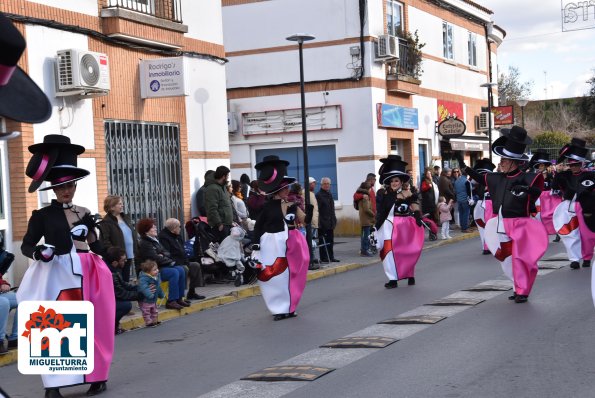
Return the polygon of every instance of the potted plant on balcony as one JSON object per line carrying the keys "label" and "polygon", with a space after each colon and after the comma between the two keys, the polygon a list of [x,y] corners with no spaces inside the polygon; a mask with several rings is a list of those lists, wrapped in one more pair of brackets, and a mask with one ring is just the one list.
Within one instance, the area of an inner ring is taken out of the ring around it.
{"label": "potted plant on balcony", "polygon": [[399,32],[399,60],[389,67],[388,75],[395,75],[398,80],[405,81],[416,84],[421,84],[421,80],[419,79],[423,73],[422,62],[422,48],[427,44],[420,42],[417,29],[413,34],[409,32]]}

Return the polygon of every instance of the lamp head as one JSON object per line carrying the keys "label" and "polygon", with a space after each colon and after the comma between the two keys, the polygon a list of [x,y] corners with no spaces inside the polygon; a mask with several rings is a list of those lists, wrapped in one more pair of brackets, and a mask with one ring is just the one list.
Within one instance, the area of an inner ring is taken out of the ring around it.
{"label": "lamp head", "polygon": [[306,41],[310,41],[315,39],[315,36],[309,34],[303,33],[296,33],[286,38],[286,40],[290,41],[294,41],[300,43],[300,44]]}

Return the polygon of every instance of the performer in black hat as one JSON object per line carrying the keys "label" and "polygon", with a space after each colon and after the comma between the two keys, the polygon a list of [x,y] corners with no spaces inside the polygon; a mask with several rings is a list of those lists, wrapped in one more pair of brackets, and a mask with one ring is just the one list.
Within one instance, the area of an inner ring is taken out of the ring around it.
{"label": "performer in black hat", "polygon": [[[32,123],[39,123],[49,119],[51,112],[51,105],[47,97],[36,84],[17,64],[26,47],[26,42],[21,34],[4,14],[0,13],[0,116],[18,121]],[[0,139],[10,138],[12,133],[0,133]]]}
{"label": "performer in black hat", "polygon": [[[486,223],[494,216],[493,214],[492,203],[489,191],[486,189],[485,185],[476,182],[477,185],[474,189],[479,198],[474,208],[473,216],[479,231],[480,235],[483,253],[485,255],[490,254],[490,253],[485,242],[485,231],[484,231]],[[477,161],[473,168],[474,171],[483,176],[488,173],[492,173],[496,166],[487,158],[484,158]]]}
{"label": "performer in black hat", "polygon": [[[254,247],[253,257],[258,260],[260,270],[257,276],[263,298],[267,307],[276,321],[296,316],[295,312],[305,287],[310,259],[308,246],[304,235],[296,228],[296,224],[301,224],[307,221],[305,215],[296,204],[287,201],[289,186],[295,182],[295,178],[286,176],[289,162],[280,159],[274,155],[264,157],[263,161],[255,165],[258,175],[258,185],[270,198],[265,204],[255,223],[254,232],[254,241],[260,243]],[[311,219],[311,209],[306,209],[309,215]]]}
{"label": "performer in black hat", "polygon": [[388,186],[385,194],[378,210],[375,237],[385,273],[389,280],[384,286],[389,289],[398,287],[398,280],[407,279],[409,285],[415,285],[415,266],[421,254],[425,235],[417,195],[413,195],[409,190],[403,190],[403,184],[409,181],[410,177],[406,171],[407,162],[402,161],[401,157],[397,155],[390,155],[386,158],[380,159],[382,164],[379,170],[381,183]]}
{"label": "performer in black hat", "polygon": [[503,136],[498,138],[493,144],[492,151],[501,157],[499,165],[501,172],[481,174],[465,166],[462,158],[457,159],[461,165],[474,180],[485,185],[489,191],[492,202],[494,217],[487,222],[485,228],[485,240],[490,251],[501,263],[504,272],[514,283],[515,293],[509,298],[517,303],[523,303],[527,301],[538,271],[537,261],[541,258],[547,249],[548,241],[544,225],[530,217],[530,207],[541,194],[543,187],[543,175],[534,173],[524,173],[520,169],[529,158],[524,153],[526,146],[532,142],[523,128],[514,125],[511,129],[502,129]]}
{"label": "performer in black hat", "polygon": [[564,201],[557,206],[554,212],[553,219],[554,228],[560,236],[565,247],[570,261],[570,268],[579,270],[581,258],[583,267],[590,267],[593,254],[594,241],[586,226],[585,214],[580,203],[575,199],[586,170],[582,166],[589,161],[589,151],[584,140],[573,137],[570,144],[565,145],[560,151],[560,156],[570,168],[555,175],[554,186],[562,191]]}
{"label": "performer in black hat", "polygon": [[[77,187],[75,182],[90,174],[87,170],[77,167],[77,156],[84,152],[83,146],[71,144],[69,137],[57,135],[46,135],[43,143],[30,146],[29,150],[33,155],[27,168],[27,175],[33,179],[29,191],[36,191],[45,179],[50,184],[41,190],[52,189],[57,197],[49,206],[33,211],[21,248],[24,255],[35,260],[25,273],[17,294],[18,301],[37,300],[81,300],[93,302],[94,308],[94,371],[88,374],[41,375],[46,390],[45,397],[62,397],[58,388],[86,383],[92,384],[86,394],[95,395],[105,391],[114,348],[114,336],[115,302],[111,272],[99,256],[93,253],[103,253],[95,231],[95,220],[88,209],[72,203]],[[39,243],[43,238],[44,244]]]}
{"label": "performer in black hat", "polygon": [[542,149],[537,149],[533,154],[529,163],[528,172],[542,173],[544,180],[544,190],[535,203],[535,209],[532,211],[533,217],[542,222],[546,229],[547,235],[555,235],[556,233],[553,223],[553,214],[555,209],[561,202],[561,197],[558,190],[552,190],[553,174],[548,173],[547,168],[552,165],[549,155]]}

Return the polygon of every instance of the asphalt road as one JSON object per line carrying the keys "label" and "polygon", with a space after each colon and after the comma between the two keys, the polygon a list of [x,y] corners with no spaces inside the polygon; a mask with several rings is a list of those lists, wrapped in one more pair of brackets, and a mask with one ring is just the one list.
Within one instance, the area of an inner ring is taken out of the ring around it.
{"label": "asphalt road", "polygon": [[[590,296],[590,269],[574,271],[566,267],[538,278],[528,304],[516,304],[506,299],[510,292],[499,294],[476,306],[453,315],[435,325],[410,330],[401,340],[383,349],[348,350],[338,354],[336,370],[313,382],[268,383],[239,381],[243,377],[258,370],[284,362],[292,364],[292,358],[303,354],[315,365],[319,345],[346,335],[359,333],[377,323],[484,281],[503,278],[499,264],[490,256],[481,256],[478,240],[474,239],[424,251],[416,271],[416,287],[401,283],[398,289],[387,290],[382,286],[386,281],[380,264],[309,282],[295,318],[273,323],[260,296],[170,321],[155,329],[144,329],[117,336],[115,356],[107,391],[102,397],[149,397],[246,396],[337,397],[595,397],[593,374],[595,312]],[[13,397],[44,396],[40,377],[19,375],[16,365],[0,368],[0,385]],[[80,386],[61,390],[65,397],[84,396],[87,387]],[[563,251],[561,244],[552,245],[546,256]]]}

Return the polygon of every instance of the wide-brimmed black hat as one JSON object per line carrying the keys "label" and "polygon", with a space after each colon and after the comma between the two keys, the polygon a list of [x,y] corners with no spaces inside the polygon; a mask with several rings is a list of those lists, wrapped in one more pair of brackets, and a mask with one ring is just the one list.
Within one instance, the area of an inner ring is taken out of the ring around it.
{"label": "wide-brimmed black hat", "polygon": [[76,157],[86,151],[83,146],[72,144],[69,137],[56,134],[50,134],[45,136],[43,142],[29,146],[28,150],[33,154],[26,168],[26,175],[33,180],[28,188],[28,192],[33,192],[39,188],[44,181],[49,180],[48,176],[52,168],[57,165],[72,165],[76,166]]}
{"label": "wide-brimmed black hat", "polygon": [[477,161],[473,167],[473,169],[481,174],[492,172],[494,170],[496,166],[487,158],[482,158]]}
{"label": "wide-brimmed black hat", "polygon": [[524,153],[527,146],[532,143],[532,139],[527,135],[527,131],[521,127],[517,126],[514,126],[510,129],[501,129],[503,136],[499,137],[492,145],[492,151],[503,158],[524,161],[529,160],[529,157]]}
{"label": "wide-brimmed black hat", "polygon": [[22,35],[5,15],[0,12],[0,115],[18,121],[32,123],[40,123],[50,118],[52,107],[47,97],[37,85],[17,64],[26,47],[26,43]]}
{"label": "wide-brimmed black hat", "polygon": [[296,181],[296,178],[286,176],[289,162],[281,159],[275,155],[268,155],[263,158],[263,160],[255,165],[255,169],[259,171],[258,176],[258,185],[261,190],[268,194],[272,194],[292,184]]}
{"label": "wide-brimmed black hat", "polygon": [[561,160],[565,158],[568,163],[580,163],[584,162],[589,161],[588,154],[589,150],[586,146],[586,141],[579,138],[572,138],[570,144],[567,144],[559,151]]}
{"label": "wide-brimmed black hat", "polygon": [[409,181],[410,177],[406,172],[406,167],[408,163],[403,161],[399,155],[389,155],[385,158],[381,158],[380,161],[382,164],[379,170],[381,184],[385,184],[389,180],[394,177],[399,177],[403,183]]}
{"label": "wide-brimmed black hat", "polygon": [[545,150],[541,149],[537,149],[533,154],[530,160],[529,164],[530,168],[535,169],[539,167],[542,164],[546,166],[550,166],[552,163],[551,159],[550,161],[550,156]]}

